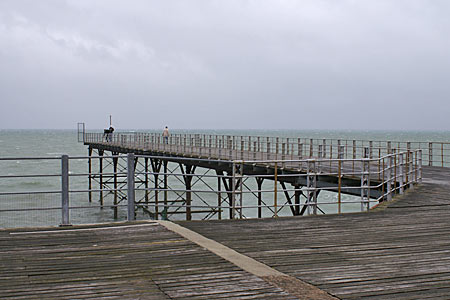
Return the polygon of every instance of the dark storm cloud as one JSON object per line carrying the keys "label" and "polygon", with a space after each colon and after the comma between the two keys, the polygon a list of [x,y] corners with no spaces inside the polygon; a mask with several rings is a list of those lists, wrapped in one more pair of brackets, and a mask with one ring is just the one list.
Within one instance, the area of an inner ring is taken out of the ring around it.
{"label": "dark storm cloud", "polygon": [[447,116],[450,112],[449,96],[450,44],[448,40],[450,1],[348,1],[315,0],[305,1],[30,1],[0,1],[0,128],[74,128],[77,121],[85,121],[90,128],[101,128],[107,123],[109,114],[113,114],[116,126],[130,128],[158,128],[169,123],[174,128],[294,128],[405,129],[450,129]]}

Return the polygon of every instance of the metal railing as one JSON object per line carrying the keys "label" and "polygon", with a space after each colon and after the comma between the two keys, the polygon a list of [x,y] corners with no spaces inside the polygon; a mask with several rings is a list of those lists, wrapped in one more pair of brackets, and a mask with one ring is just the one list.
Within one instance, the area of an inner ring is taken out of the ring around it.
{"label": "metal railing", "polygon": [[[112,156],[69,157],[65,155],[58,157],[20,158],[0,158],[0,164],[24,164],[28,162],[27,172],[0,174],[0,227],[52,225],[63,225],[105,222],[122,219],[131,220],[138,218],[193,219],[274,217],[286,215],[303,215],[323,213],[340,213],[348,211],[369,211],[371,207],[383,201],[390,201],[395,194],[400,194],[422,180],[422,150],[413,150],[385,155],[379,158],[369,158],[367,147],[365,151],[366,158],[349,159],[343,157],[330,159],[232,160],[226,173],[211,173],[212,169],[200,168],[188,173],[186,165],[224,163],[218,160],[191,158],[177,158],[177,162],[173,162],[173,157],[143,156],[132,154]],[[86,161],[100,159],[114,161],[118,164],[96,172],[86,172]],[[147,160],[167,162],[163,169],[146,167]],[[95,188],[88,184],[88,180],[100,179],[101,184]],[[99,201],[90,201],[92,194],[99,196]],[[128,139],[129,135],[117,135],[114,137]]]}
{"label": "metal railing", "polygon": [[107,135],[99,133],[84,133],[84,143],[104,143],[141,149],[175,153],[183,153],[208,158],[216,158],[233,160],[240,159],[250,160],[265,159],[296,159],[317,158],[332,159],[336,158],[355,159],[363,157],[364,149],[369,149],[368,158],[380,158],[393,153],[418,150],[422,150],[423,163],[429,166],[450,167],[450,142],[383,141],[332,139],[290,138],[251,136],[212,135],[206,134],[172,134],[166,141],[159,133],[136,133],[118,133]]}

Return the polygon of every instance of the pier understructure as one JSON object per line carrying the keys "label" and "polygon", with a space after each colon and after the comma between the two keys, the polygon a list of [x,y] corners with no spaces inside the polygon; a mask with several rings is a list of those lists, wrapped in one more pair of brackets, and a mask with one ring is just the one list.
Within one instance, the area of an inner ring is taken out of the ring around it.
{"label": "pier understructure", "polygon": [[382,146],[360,145],[355,141],[336,142],[323,140],[319,142],[312,140],[192,134],[172,134],[166,141],[161,135],[154,133],[130,133],[104,134],[82,132],[82,140],[88,148],[89,190],[89,202],[99,201],[101,207],[111,207],[115,219],[120,218],[122,209],[131,199],[134,203],[134,217],[144,216],[153,219],[192,220],[277,217],[283,215],[299,216],[309,214],[341,213],[347,211],[366,211],[383,201],[390,200],[395,193],[401,193],[422,180],[422,149],[394,148],[389,142]]}

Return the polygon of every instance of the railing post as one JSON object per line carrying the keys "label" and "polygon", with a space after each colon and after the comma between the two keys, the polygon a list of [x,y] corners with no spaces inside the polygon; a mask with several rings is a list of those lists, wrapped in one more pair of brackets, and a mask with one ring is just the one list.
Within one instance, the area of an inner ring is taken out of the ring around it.
{"label": "railing post", "polygon": [[131,221],[135,220],[135,187],[134,168],[134,164],[135,158],[134,153],[128,153],[127,156],[127,211],[127,221]]}
{"label": "railing post", "polygon": [[431,142],[429,142],[429,166],[432,166],[433,164],[433,143]]}
{"label": "railing post", "polygon": [[278,159],[279,147],[279,139],[277,136],[275,144],[275,152],[276,156],[275,154],[275,159],[278,160],[279,158]]}
{"label": "railing post", "polygon": [[288,137],[286,140],[286,155],[289,155],[290,153],[289,148],[290,150],[290,141]]}
{"label": "railing post", "polygon": [[224,150],[226,146],[226,139],[224,135],[223,134],[221,138],[220,141],[221,139],[221,144]]}
{"label": "railing post", "polygon": [[208,142],[209,144],[208,149],[209,147],[208,154],[208,158],[211,159],[212,149],[212,143],[211,134],[209,137],[209,142]]}
{"label": "railing post", "polygon": [[408,157],[409,163],[408,161],[409,166],[408,168],[409,172],[408,176],[409,180],[409,187],[411,190],[414,186],[414,156],[412,151],[408,151]]}
{"label": "railing post", "polygon": [[404,166],[404,153],[400,153],[399,156],[398,168],[399,172],[399,194],[403,194],[404,192],[404,183],[405,179],[404,170],[403,164]]}
{"label": "railing post", "polygon": [[298,138],[298,153],[299,159],[302,159],[303,157],[303,143],[302,145],[301,140],[302,139]]}
{"label": "railing post", "polygon": [[278,216],[278,189],[277,191],[278,183],[278,169],[277,162],[275,162],[274,167],[274,217],[277,218]]}
{"label": "railing post", "polygon": [[308,215],[313,214],[317,214],[317,200],[316,181],[316,177],[315,160],[313,159],[308,159],[307,164],[307,203],[306,201]]}
{"label": "railing post", "polygon": [[236,210],[235,206],[236,200],[236,163],[234,160],[232,163],[232,190],[231,209],[231,214],[230,219],[234,219],[235,218]]}
{"label": "railing post", "polygon": [[343,158],[344,160],[345,146],[339,146],[338,151],[338,158],[342,160]]}
{"label": "railing post", "polygon": [[364,157],[362,160],[361,171],[361,211],[369,211],[370,207],[370,157],[369,159],[370,152],[370,148],[366,147],[364,149]]}
{"label": "railing post", "polygon": [[418,161],[419,151],[417,150],[415,151],[414,152],[414,179],[416,180],[414,180],[416,184],[419,182],[418,177]]}
{"label": "railing post", "polygon": [[387,176],[386,185],[386,189],[387,197],[386,195],[387,201],[388,201],[392,200],[392,196],[391,192],[392,188],[392,165],[393,160],[392,155],[391,155],[387,157],[387,161],[386,178]]}
{"label": "railing post", "polygon": [[62,155],[61,160],[61,175],[62,191],[61,195],[62,205],[62,219],[61,226],[68,226],[70,225],[69,218],[69,160],[68,155]]}
{"label": "railing post", "polygon": [[417,150],[419,151],[418,164],[418,183],[422,183],[422,163],[423,165],[422,156],[422,149]]}
{"label": "railing post", "polygon": [[267,141],[266,145],[267,149],[267,160],[270,160],[270,156],[271,148],[270,141],[269,137],[267,137]]}
{"label": "railing post", "polygon": [[407,142],[407,151],[410,151],[411,149],[411,142]]}
{"label": "railing post", "polygon": [[309,157],[312,158],[313,156],[313,139],[310,139],[310,153]]}
{"label": "railing post", "polygon": [[228,143],[227,147],[228,145],[229,155],[229,159],[232,160],[233,148],[233,141],[229,135],[228,137]]}
{"label": "railing post", "polygon": [[341,141],[339,138],[337,141],[338,145],[337,146],[338,157],[339,157],[339,153],[341,145]]}
{"label": "railing post", "polygon": [[323,149],[323,145],[319,144],[318,147],[318,156],[317,167],[318,173],[321,173],[322,171],[322,161]]}
{"label": "railing post", "polygon": [[341,196],[342,182],[343,164],[344,154],[343,156],[344,152],[339,150],[338,159],[339,159],[338,162],[338,212],[340,215],[341,211]]}

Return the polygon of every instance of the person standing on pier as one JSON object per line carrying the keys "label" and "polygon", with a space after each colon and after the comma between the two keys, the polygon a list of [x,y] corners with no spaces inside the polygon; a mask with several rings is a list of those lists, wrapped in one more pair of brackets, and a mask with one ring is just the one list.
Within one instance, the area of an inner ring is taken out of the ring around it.
{"label": "person standing on pier", "polygon": [[111,142],[112,141],[112,137],[114,130],[114,129],[111,125],[108,129],[104,129],[103,139],[106,139],[107,142]]}
{"label": "person standing on pier", "polygon": [[109,142],[113,141],[112,140],[114,129],[111,125],[109,128],[109,132],[107,137],[108,141]]}
{"label": "person standing on pier", "polygon": [[164,141],[165,144],[168,144],[168,140],[170,133],[169,135],[169,130],[167,126],[164,129],[162,134]]}

